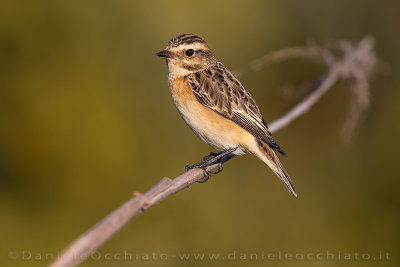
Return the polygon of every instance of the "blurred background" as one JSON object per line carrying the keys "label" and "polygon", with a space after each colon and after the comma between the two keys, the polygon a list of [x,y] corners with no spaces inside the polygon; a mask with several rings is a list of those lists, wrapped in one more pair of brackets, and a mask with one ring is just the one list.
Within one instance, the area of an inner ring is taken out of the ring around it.
{"label": "blurred background", "polygon": [[[177,113],[169,94],[165,61],[153,55],[163,49],[171,38],[183,33],[193,33],[205,38],[217,58],[232,70],[244,68],[253,60],[281,48],[303,45],[310,39],[322,44],[332,40],[344,39],[356,42],[368,34],[375,38],[378,56],[385,63],[384,71],[379,71],[371,83],[371,107],[349,142],[344,142],[339,133],[345,119],[350,94],[345,82],[338,83],[308,114],[273,135],[290,158],[282,161],[292,178],[299,196],[294,200],[285,187],[263,163],[251,155],[235,158],[225,165],[224,171],[203,184],[196,184],[164,201],[133,220],[82,266],[172,266],[189,264],[228,266],[232,265],[337,266],[347,262],[352,265],[398,266],[400,243],[399,185],[400,167],[397,150],[400,146],[400,103],[399,46],[400,2],[365,0],[341,1],[167,1],[32,1],[4,0],[0,12],[0,188],[1,218],[0,266],[42,266],[50,263],[50,258],[137,191],[144,192],[165,176],[173,178],[182,173],[185,165],[200,161],[212,149],[191,132]],[[287,61],[239,77],[256,100],[267,122],[278,118],[305,97],[304,93],[285,94],[283,88],[298,88],[324,73],[325,68],[309,62]],[[277,259],[279,253],[323,253],[326,260]],[[274,260],[260,260],[262,253],[276,255]],[[220,253],[220,260],[210,260],[207,253]],[[206,253],[204,259],[194,259],[191,253]],[[334,259],[325,256],[328,251],[334,253]],[[258,253],[258,259],[250,258],[250,253]],[[189,253],[189,259],[182,259],[182,253]],[[344,260],[346,253],[351,254],[350,259]],[[107,253],[116,257],[106,259]]]}

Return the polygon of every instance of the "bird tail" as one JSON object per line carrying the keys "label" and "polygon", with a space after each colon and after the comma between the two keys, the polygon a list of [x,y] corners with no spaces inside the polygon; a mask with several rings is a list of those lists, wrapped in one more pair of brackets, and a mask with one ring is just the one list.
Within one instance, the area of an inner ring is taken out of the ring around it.
{"label": "bird tail", "polygon": [[257,139],[257,143],[258,153],[253,153],[258,157],[272,169],[275,174],[282,180],[288,189],[291,194],[295,197],[297,197],[297,194],[295,189],[288,174],[284,168],[282,164],[272,148],[267,144]]}

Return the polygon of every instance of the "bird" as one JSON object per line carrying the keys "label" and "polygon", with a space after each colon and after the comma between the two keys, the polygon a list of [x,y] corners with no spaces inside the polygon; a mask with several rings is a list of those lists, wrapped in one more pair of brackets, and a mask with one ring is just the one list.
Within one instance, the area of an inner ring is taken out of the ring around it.
{"label": "bird", "polygon": [[173,101],[179,113],[189,127],[205,142],[220,151],[219,153],[211,153],[203,163],[196,164],[191,167],[201,167],[204,171],[206,166],[213,164],[218,160],[223,161],[233,156],[248,153],[255,155],[270,168],[282,181],[293,196],[297,197],[296,191],[288,174],[277,156],[275,150],[287,158],[285,153],[275,141],[253,98],[231,71],[215,58],[208,45],[202,38],[193,34],[182,34],[170,40],[164,50],[155,54],[166,59],[168,70],[168,84]]}

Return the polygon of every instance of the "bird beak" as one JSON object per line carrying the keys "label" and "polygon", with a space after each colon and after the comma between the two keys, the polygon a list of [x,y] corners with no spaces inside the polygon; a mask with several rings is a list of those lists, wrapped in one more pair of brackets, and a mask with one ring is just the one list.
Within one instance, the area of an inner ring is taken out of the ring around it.
{"label": "bird beak", "polygon": [[166,50],[162,50],[164,51],[161,51],[155,54],[156,55],[160,57],[171,58],[175,56],[174,54]]}

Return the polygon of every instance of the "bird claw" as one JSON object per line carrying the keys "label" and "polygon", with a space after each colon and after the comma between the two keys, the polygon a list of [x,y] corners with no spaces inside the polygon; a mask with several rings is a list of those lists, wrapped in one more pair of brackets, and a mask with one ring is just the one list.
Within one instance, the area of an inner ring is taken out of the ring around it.
{"label": "bird claw", "polygon": [[[192,169],[196,168],[200,168],[203,170],[204,176],[204,177],[197,181],[200,183],[203,183],[207,181],[210,177],[210,173],[212,174],[216,174],[220,173],[223,169],[222,165],[223,163],[234,155],[230,155],[230,153],[234,152],[237,148],[238,147],[234,148],[231,148],[227,150],[218,153],[212,152],[207,156],[205,157],[203,162],[185,166],[185,168],[186,172]],[[214,164],[218,164],[218,169],[215,171],[207,171],[207,167],[214,165]]]}
{"label": "bird claw", "polygon": [[210,175],[209,171],[208,173],[205,166],[200,168],[203,170],[204,177],[198,180],[197,182],[199,183],[203,183],[209,180],[210,176]]}
{"label": "bird claw", "polygon": [[201,163],[197,163],[192,165],[189,165],[185,166],[185,170],[188,171],[192,169],[199,168],[201,168],[203,171],[204,177],[198,180],[197,182],[202,183],[206,182],[209,178],[210,177],[210,173],[206,170],[207,166],[205,163],[205,162]]}
{"label": "bird claw", "polygon": [[202,163],[196,163],[192,165],[187,165],[185,166],[185,170],[186,172],[192,169],[198,168],[202,168],[204,166],[204,162]]}
{"label": "bird claw", "polygon": [[223,169],[222,163],[219,163],[218,166],[218,170],[214,171],[210,171],[211,174],[216,174],[220,173]]}

